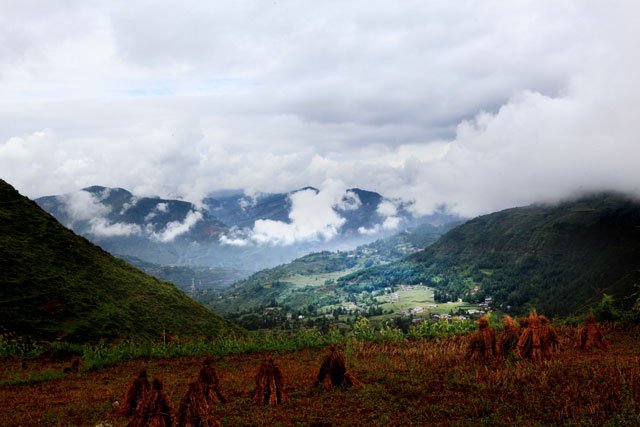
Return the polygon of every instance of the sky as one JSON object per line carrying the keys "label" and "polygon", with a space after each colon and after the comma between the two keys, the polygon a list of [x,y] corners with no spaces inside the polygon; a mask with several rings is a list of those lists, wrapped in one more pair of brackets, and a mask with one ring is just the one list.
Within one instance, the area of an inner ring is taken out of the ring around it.
{"label": "sky", "polygon": [[[640,3],[635,1],[546,0],[524,1],[300,1],[74,1],[0,0],[0,177],[30,197],[67,193],[92,185],[126,188],[138,195],[177,197],[196,202],[215,189],[243,189],[249,194],[288,191],[310,185],[325,191],[322,200],[335,205],[335,189],[364,188],[394,198],[414,201],[415,212],[425,214],[445,204],[451,212],[471,216],[538,201],[554,201],[587,191],[614,190],[640,195],[640,58],[636,41],[640,39]],[[328,212],[323,228],[330,232],[341,223]]]}

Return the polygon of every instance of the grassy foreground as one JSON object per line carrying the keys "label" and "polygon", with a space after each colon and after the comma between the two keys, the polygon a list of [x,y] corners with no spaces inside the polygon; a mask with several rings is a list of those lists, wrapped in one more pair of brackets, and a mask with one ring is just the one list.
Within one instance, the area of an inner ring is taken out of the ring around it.
{"label": "grassy foreground", "polygon": [[[609,326],[606,332],[611,344],[609,351],[583,354],[573,347],[575,328],[561,327],[561,349],[554,359],[538,367],[524,361],[506,360],[494,366],[479,366],[463,361],[468,336],[460,336],[429,340],[421,339],[374,342],[349,340],[343,344],[349,368],[365,385],[351,390],[313,388],[313,382],[325,351],[321,348],[271,352],[282,369],[289,400],[279,407],[264,407],[252,405],[249,397],[260,361],[267,353],[229,354],[218,359],[217,367],[224,393],[230,402],[215,407],[215,414],[223,425],[564,425],[640,425],[640,326]],[[175,410],[188,384],[197,374],[203,357],[156,358],[152,357],[119,363],[97,371],[86,371],[40,382],[0,387],[0,415],[3,425],[125,425],[127,420],[116,415],[117,402],[122,402],[129,384],[143,363],[147,364],[149,373],[162,379]],[[52,362],[39,358],[25,369],[30,372],[60,372],[68,362]],[[0,360],[0,374],[3,380],[21,370],[20,359],[5,357]]]}

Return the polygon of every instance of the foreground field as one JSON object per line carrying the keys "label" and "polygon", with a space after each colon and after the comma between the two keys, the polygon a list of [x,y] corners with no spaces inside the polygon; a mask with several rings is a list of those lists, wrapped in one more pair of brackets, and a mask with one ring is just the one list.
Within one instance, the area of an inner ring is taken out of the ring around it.
{"label": "foreground field", "polygon": [[[477,366],[463,361],[467,337],[454,337],[436,341],[417,340],[388,343],[353,342],[346,345],[345,352],[349,368],[365,385],[351,390],[314,388],[313,383],[325,350],[308,349],[273,355],[282,369],[289,399],[283,406],[262,407],[251,404],[249,396],[259,364],[265,354],[230,355],[218,360],[217,367],[224,393],[229,403],[215,407],[215,414],[223,425],[545,425],[553,424],[572,425],[640,425],[640,327],[610,327],[607,332],[612,345],[608,352],[579,353],[573,346],[575,328],[561,328],[561,350],[554,359],[538,367],[524,361],[506,360],[494,366]],[[0,419],[3,425],[125,425],[127,420],[116,415],[117,402],[122,402],[131,380],[145,362],[151,376],[156,375],[164,381],[166,391],[176,409],[182,395],[199,370],[202,358],[136,360],[100,371],[76,374],[45,382],[0,388]],[[4,379],[22,369],[18,359],[3,359],[0,374]],[[34,371],[46,369],[60,370],[64,365],[41,361],[26,369]]]}

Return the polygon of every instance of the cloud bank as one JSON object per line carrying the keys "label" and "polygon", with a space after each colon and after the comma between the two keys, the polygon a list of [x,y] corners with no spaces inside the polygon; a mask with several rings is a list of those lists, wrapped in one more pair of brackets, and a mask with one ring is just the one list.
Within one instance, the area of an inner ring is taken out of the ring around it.
{"label": "cloud bank", "polygon": [[[640,58],[637,54],[639,3],[628,0],[612,3],[576,0],[507,2],[499,1],[428,2],[406,1],[391,8],[387,1],[315,2],[281,0],[277,2],[239,1],[222,5],[192,1],[179,4],[138,1],[100,5],[71,2],[63,9],[44,2],[14,2],[3,8],[0,27],[0,175],[30,197],[64,193],[95,184],[127,188],[140,195],[180,196],[195,202],[214,189],[250,188],[258,192],[280,192],[333,180],[414,202],[415,212],[428,213],[445,203],[452,212],[469,216],[536,201],[551,201],[585,191],[612,189],[640,195],[640,174],[634,160],[640,157],[640,83]],[[289,241],[304,238],[324,239],[340,227],[340,219],[326,207],[335,201],[332,190],[324,195],[300,194],[299,211],[290,223],[263,222],[253,230],[257,239]],[[313,211],[312,226],[302,226],[301,217]]]}
{"label": "cloud bank", "polygon": [[[112,208],[102,202],[108,197],[108,188],[104,193],[96,195],[87,191],[82,190],[58,196],[58,200],[62,203],[62,207],[67,216],[71,226],[78,222],[85,222],[87,226],[86,232],[97,237],[106,238],[110,237],[143,236],[159,242],[167,243],[191,230],[203,217],[202,212],[195,210],[190,210],[182,221],[170,221],[158,231],[158,225],[152,221],[158,213],[165,213],[169,211],[168,203],[158,203],[144,218],[144,222],[139,224],[116,221],[108,217],[112,212]],[[119,215],[124,214],[131,205],[126,203]],[[139,199],[134,196],[132,200],[136,203]]]}

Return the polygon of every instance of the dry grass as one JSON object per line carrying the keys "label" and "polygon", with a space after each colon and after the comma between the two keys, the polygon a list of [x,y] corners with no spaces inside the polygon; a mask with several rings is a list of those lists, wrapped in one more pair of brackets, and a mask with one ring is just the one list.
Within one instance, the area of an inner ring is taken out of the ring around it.
{"label": "dry grass", "polygon": [[134,380],[128,390],[123,404],[120,405],[119,414],[127,417],[132,415],[149,391],[151,387],[147,377],[147,372],[146,368],[143,368]]}
{"label": "dry grass", "polygon": [[316,385],[320,385],[325,383],[325,379],[329,379],[329,384],[325,384],[329,387],[339,387],[348,388],[361,385],[361,383],[352,373],[347,370],[346,365],[345,356],[334,346],[329,347],[329,354],[324,357],[319,370],[316,381]]}
{"label": "dry grass", "polygon": [[267,405],[274,405],[283,403],[287,400],[287,395],[284,389],[283,375],[280,369],[271,358],[265,358],[262,362],[256,376],[256,385],[254,390],[252,399],[253,403]]}
{"label": "dry grass", "polygon": [[490,327],[486,316],[482,316],[478,321],[478,330],[472,333],[470,336],[469,342],[465,356],[465,360],[467,360],[487,364],[493,362],[498,356],[496,337],[495,331]]}
{"label": "dry grass", "polygon": [[546,330],[542,326],[540,318],[534,309],[530,314],[520,335],[517,346],[517,352],[520,357],[524,359],[527,359],[535,363],[540,364],[546,359],[550,358],[551,352],[548,347],[548,340],[545,339]]}
{"label": "dry grass", "polygon": [[[609,351],[584,353],[575,346],[576,328],[562,327],[558,330],[559,350],[552,359],[536,365],[524,360],[507,359],[486,368],[486,375],[479,381],[474,366],[463,363],[469,337],[462,336],[435,341],[420,340],[391,343],[357,342],[347,345],[344,351],[346,366],[363,381],[363,386],[346,390],[338,386],[327,391],[314,386],[323,351],[303,350],[276,354],[288,395],[287,401],[279,405],[255,405],[251,394],[256,382],[256,366],[262,362],[266,354],[243,354],[224,357],[216,362],[217,374],[228,403],[210,407],[211,415],[225,426],[252,425],[498,425],[640,425],[640,325],[622,328],[608,325],[602,329],[610,339]],[[56,425],[95,425],[101,422],[117,426],[126,425],[127,419],[118,415],[114,402],[122,399],[140,368],[141,361],[131,361],[102,371],[83,373],[41,383],[0,388],[0,419],[3,425],[41,426]],[[202,368],[202,358],[145,359],[149,373],[163,378],[168,399],[176,408],[190,382]],[[0,363],[0,376],[21,369],[19,359],[2,359]],[[29,368],[35,371],[64,365],[35,360]]]}
{"label": "dry grass", "polygon": [[607,350],[608,344],[603,334],[601,326],[597,323],[594,315],[590,313],[587,317],[583,326],[579,329],[577,334],[578,346],[582,351],[590,351],[593,347],[602,350]]}
{"label": "dry grass", "polygon": [[519,338],[521,332],[520,328],[509,315],[503,315],[503,321],[504,329],[500,336],[499,345],[499,349],[502,356],[507,357],[513,353],[516,349]]}
{"label": "dry grass", "polygon": [[172,409],[170,401],[163,389],[163,383],[158,378],[154,378],[152,386],[142,397],[126,427],[172,427]]}

